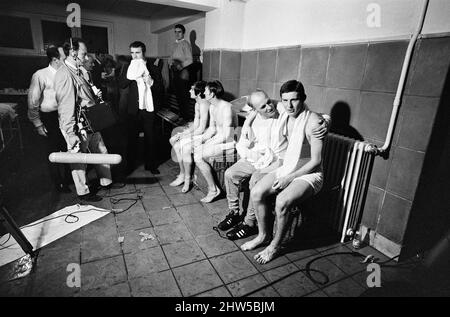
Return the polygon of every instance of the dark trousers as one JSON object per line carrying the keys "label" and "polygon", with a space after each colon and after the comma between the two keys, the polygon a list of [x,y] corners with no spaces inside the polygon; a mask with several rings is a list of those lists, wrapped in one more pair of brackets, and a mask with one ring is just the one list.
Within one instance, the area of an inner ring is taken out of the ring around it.
{"label": "dark trousers", "polygon": [[[40,112],[40,118],[44,125],[47,131],[46,144],[48,154],[55,152],[66,152],[67,148],[66,143],[62,134],[59,127],[58,112],[54,111],[52,112]],[[64,184],[62,185],[67,185],[69,181],[69,167],[67,164],[63,164],[51,163],[48,160],[49,166],[50,176],[52,180],[55,185]]]}
{"label": "dark trousers", "polygon": [[142,129],[144,133],[144,161],[146,169],[151,169],[157,167],[155,131],[154,126],[155,113],[144,110],[138,110],[138,112],[134,115],[129,114],[127,122],[128,137],[127,152],[127,168],[129,172],[134,169],[136,165],[138,149],[138,143],[139,133]]}
{"label": "dark trousers", "polygon": [[190,105],[190,96],[189,92],[191,85],[190,70],[189,66],[180,71],[174,71],[173,74],[174,86],[175,92],[179,106],[180,111],[180,115],[187,121],[191,121],[193,119],[192,114],[192,110],[189,109]]}

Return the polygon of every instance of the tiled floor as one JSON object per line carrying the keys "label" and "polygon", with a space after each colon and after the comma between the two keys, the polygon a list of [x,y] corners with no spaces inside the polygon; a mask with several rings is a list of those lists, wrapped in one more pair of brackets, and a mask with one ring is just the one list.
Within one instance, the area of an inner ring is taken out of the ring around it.
{"label": "tiled floor", "polygon": [[[162,165],[158,177],[140,168],[129,177],[131,183],[122,188],[111,190],[99,205],[108,208],[127,208],[132,202],[127,200],[113,205],[108,198],[135,198],[142,195],[135,205],[123,213],[110,214],[56,241],[40,250],[33,272],[25,278],[8,281],[10,265],[0,268],[0,296],[171,296],[267,296],[273,297],[308,296],[358,296],[367,291],[366,279],[368,274],[365,264],[359,263],[360,258],[349,255],[329,255],[311,263],[311,278],[307,276],[305,269],[308,263],[317,257],[337,252],[351,252],[351,246],[336,244],[297,248],[264,265],[254,262],[253,255],[261,249],[244,253],[239,246],[248,239],[233,242],[222,238],[212,228],[227,212],[226,200],[222,199],[210,204],[202,204],[199,200],[203,194],[195,188],[187,194],[180,194],[179,189],[167,186],[177,173],[177,166],[169,161]],[[66,286],[69,273],[67,268],[72,262],[81,266],[81,288]],[[386,257],[367,246],[362,252],[374,254],[382,262]],[[151,239],[143,241],[141,233],[149,234]],[[123,243],[119,242],[118,237],[124,237]]]}

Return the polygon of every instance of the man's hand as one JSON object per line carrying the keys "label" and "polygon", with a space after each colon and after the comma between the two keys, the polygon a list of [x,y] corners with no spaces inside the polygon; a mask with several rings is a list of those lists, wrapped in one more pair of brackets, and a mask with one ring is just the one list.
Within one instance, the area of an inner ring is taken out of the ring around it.
{"label": "man's hand", "polygon": [[293,180],[292,176],[288,175],[277,179],[276,179],[272,186],[273,189],[276,190],[280,191],[286,188]]}
{"label": "man's hand", "polygon": [[42,136],[47,137],[47,135],[48,131],[46,129],[44,125],[39,125],[41,126],[36,127],[36,130],[38,134]]}
{"label": "man's hand", "polygon": [[154,81],[150,75],[146,76],[144,76],[144,81],[151,87],[153,85]]}
{"label": "man's hand", "polygon": [[73,153],[77,153],[81,151],[81,146],[80,148],[81,143],[80,138],[76,135],[74,135],[69,137],[69,143],[70,141],[68,152]]}
{"label": "man's hand", "polygon": [[315,128],[311,131],[313,136],[319,140],[324,138],[328,132],[328,123],[326,120],[322,119],[320,119],[319,124],[319,126]]}

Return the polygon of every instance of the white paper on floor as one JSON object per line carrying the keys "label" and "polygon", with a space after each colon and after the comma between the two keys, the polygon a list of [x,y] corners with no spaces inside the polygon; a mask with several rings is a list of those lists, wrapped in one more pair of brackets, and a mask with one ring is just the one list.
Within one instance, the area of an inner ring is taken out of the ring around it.
{"label": "white paper on floor", "polygon": [[[110,210],[100,208],[89,205],[72,205],[59,210],[54,213],[21,228],[21,230],[33,247],[33,250],[37,250],[54,241],[108,214]],[[25,254],[21,247],[12,236],[6,234],[0,238],[0,267],[16,260],[24,256]],[[79,218],[75,223],[76,217],[65,217],[71,214]]]}

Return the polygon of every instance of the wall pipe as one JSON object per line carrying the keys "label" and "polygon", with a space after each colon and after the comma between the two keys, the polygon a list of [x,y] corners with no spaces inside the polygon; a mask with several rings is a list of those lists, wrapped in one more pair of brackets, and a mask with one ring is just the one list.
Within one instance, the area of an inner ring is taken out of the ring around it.
{"label": "wall pipe", "polygon": [[400,104],[404,89],[406,78],[407,72],[409,68],[411,60],[412,55],[416,41],[422,30],[429,2],[429,0],[424,0],[420,18],[416,29],[410,41],[408,46],[403,64],[399,81],[395,97],[387,134],[386,139],[384,144],[381,148],[377,148],[377,155],[383,156],[387,155],[392,142],[395,125],[398,117]]}

